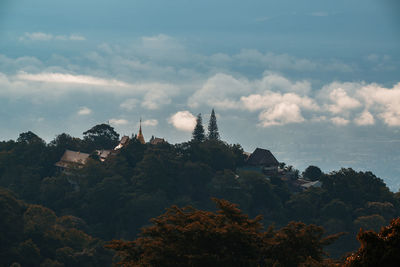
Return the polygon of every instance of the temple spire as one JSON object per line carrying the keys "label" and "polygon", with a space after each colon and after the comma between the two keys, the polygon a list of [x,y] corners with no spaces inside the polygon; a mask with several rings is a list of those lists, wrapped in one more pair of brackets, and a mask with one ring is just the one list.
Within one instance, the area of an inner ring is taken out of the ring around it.
{"label": "temple spire", "polygon": [[143,144],[145,144],[144,135],[143,137],[141,126],[141,120],[142,120],[140,117],[140,121],[139,134],[138,132],[137,139]]}

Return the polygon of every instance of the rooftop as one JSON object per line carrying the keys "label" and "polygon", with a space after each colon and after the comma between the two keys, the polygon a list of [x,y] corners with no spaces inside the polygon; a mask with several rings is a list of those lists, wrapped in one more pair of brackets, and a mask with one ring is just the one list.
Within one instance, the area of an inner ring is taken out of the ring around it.
{"label": "rooftop", "polygon": [[264,149],[260,148],[256,148],[254,152],[250,155],[247,161],[247,164],[253,166],[279,166],[279,162],[277,160],[269,150]]}

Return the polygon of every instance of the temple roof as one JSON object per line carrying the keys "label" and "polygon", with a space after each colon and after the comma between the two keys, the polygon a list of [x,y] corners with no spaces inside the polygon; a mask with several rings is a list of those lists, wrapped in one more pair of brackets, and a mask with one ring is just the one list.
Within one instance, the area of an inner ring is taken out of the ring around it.
{"label": "temple roof", "polygon": [[250,155],[247,161],[248,166],[249,165],[256,166],[262,166],[266,167],[271,166],[279,166],[279,162],[277,160],[269,150],[258,148],[256,148],[254,152]]}
{"label": "temple roof", "polygon": [[129,141],[129,137],[127,136],[123,136],[121,139],[121,141],[119,143],[114,149],[115,150],[121,149],[123,147],[127,145]]}
{"label": "temple roof", "polygon": [[155,145],[159,144],[166,143],[165,139],[161,138],[160,138],[154,137],[156,138],[152,138],[150,141],[150,144]]}
{"label": "temple roof", "polygon": [[76,164],[81,165],[85,164],[90,155],[90,154],[78,152],[76,151],[66,150],[63,155],[59,162],[55,163],[55,166],[66,168],[70,166],[72,164]]}
{"label": "temple roof", "polygon": [[137,139],[143,144],[145,144],[144,135],[143,137],[141,126],[141,119],[140,122],[140,126],[138,136],[137,134]]}

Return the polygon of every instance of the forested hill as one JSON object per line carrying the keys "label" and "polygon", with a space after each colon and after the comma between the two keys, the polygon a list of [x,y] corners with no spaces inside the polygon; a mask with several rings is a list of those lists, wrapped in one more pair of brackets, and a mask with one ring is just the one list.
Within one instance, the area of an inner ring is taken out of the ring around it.
{"label": "forested hill", "polygon": [[[291,220],[323,226],[327,234],[348,232],[326,250],[336,258],[359,247],[355,237],[360,228],[377,230],[400,214],[400,195],[389,191],[382,179],[369,172],[357,172],[351,169],[343,169],[327,174],[320,174],[318,178],[322,183],[322,187],[313,187],[301,192],[293,192],[284,180],[273,176],[268,178],[261,173],[244,170],[245,158],[241,145],[230,145],[217,139],[192,140],[188,142],[174,145],[163,142],[155,145],[141,142],[134,138],[118,151],[102,161],[93,153],[96,149],[111,148],[118,144],[119,135],[104,139],[86,132],[85,139],[79,139],[62,133],[47,145],[42,139],[31,132],[21,134],[17,141],[0,141],[0,186],[4,188],[0,192],[0,227],[14,234],[3,233],[1,237],[1,265],[8,266],[14,262],[20,262],[21,257],[35,259],[34,263],[27,262],[26,266],[38,266],[47,262],[49,266],[97,266],[101,240],[121,239],[134,240],[142,227],[149,224],[149,219],[159,215],[172,205],[183,206],[190,205],[198,209],[215,210],[211,197],[221,198],[238,204],[241,209],[251,217],[263,215],[262,223],[266,226],[273,224],[278,228],[287,225]],[[61,170],[54,165],[62,156],[66,149],[92,154],[85,164]],[[102,262],[110,262],[111,256],[104,251]]]}

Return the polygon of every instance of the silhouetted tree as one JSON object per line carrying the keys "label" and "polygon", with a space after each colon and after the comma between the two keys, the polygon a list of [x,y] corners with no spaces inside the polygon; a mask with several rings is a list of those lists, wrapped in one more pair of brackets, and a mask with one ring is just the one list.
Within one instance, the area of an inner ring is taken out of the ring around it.
{"label": "silhouetted tree", "polygon": [[111,149],[115,147],[118,143],[119,141],[119,133],[115,132],[114,128],[107,124],[99,124],[86,131],[83,133],[84,137],[84,140],[87,144],[89,150],[100,149]]}
{"label": "silhouetted tree", "polygon": [[81,146],[82,140],[78,138],[70,136],[69,134],[63,133],[58,135],[57,135],[54,140],[52,140],[49,144],[50,146],[55,147],[61,151],[64,152],[66,148],[67,149],[79,151]]}
{"label": "silhouetted tree", "polygon": [[196,125],[193,131],[192,136],[192,140],[198,142],[203,142],[205,139],[205,132],[202,124],[202,120],[201,113],[197,114]]}
{"label": "silhouetted tree", "polygon": [[17,141],[19,143],[31,144],[34,143],[40,143],[44,144],[45,143],[43,139],[42,139],[38,136],[32,132],[30,131],[22,133],[21,133],[18,138]]}
{"label": "silhouetted tree", "polygon": [[211,140],[219,140],[220,136],[218,130],[217,122],[214,110],[213,108],[212,111],[209,122],[208,127],[208,139]]}
{"label": "silhouetted tree", "polygon": [[311,165],[306,168],[302,175],[303,175],[303,177],[308,179],[312,181],[314,181],[321,177],[322,173],[321,169],[319,167],[313,166]]}

